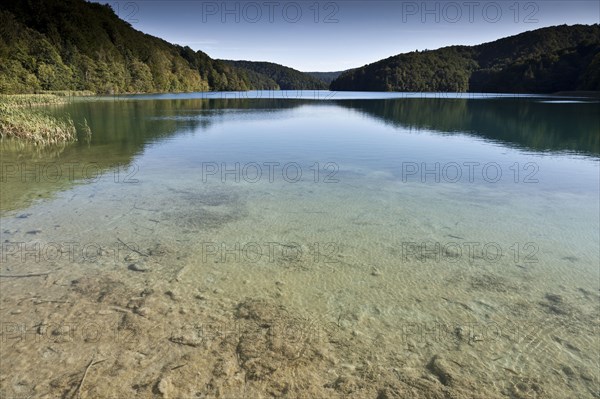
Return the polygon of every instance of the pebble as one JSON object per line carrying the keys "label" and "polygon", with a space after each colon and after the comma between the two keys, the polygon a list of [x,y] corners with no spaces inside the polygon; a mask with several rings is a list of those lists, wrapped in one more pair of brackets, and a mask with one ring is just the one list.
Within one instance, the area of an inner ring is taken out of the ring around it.
{"label": "pebble", "polygon": [[585,380],[591,382],[595,381],[594,380],[594,378],[592,374],[584,370],[584,371],[580,373],[580,377]]}
{"label": "pebble", "polygon": [[179,299],[179,295],[175,292],[171,290],[169,290],[165,292],[165,296],[166,295],[172,299],[172,300],[177,301]]}
{"label": "pebble", "polygon": [[146,267],[137,263],[133,263],[128,266],[128,269],[133,271],[140,272],[145,272],[149,271],[149,268]]}
{"label": "pebble", "polygon": [[484,340],[482,336],[478,334],[470,333],[469,336],[469,343],[471,344],[475,342],[481,342]]}
{"label": "pebble", "polygon": [[458,326],[454,329],[454,333],[457,338],[462,341],[463,340],[465,339],[465,332],[462,326]]}
{"label": "pebble", "polygon": [[353,336],[356,337],[364,337],[365,335],[365,334],[358,330],[353,330],[352,333]]}
{"label": "pebble", "polygon": [[454,258],[458,257],[462,254],[457,249],[452,247],[447,246],[445,247],[444,248],[444,252],[446,256]]}
{"label": "pebble", "polygon": [[564,365],[563,364],[562,370],[567,376],[572,377],[576,374],[575,373],[571,367]]}
{"label": "pebble", "polygon": [[374,268],[371,274],[371,275],[376,276],[381,276],[382,274],[382,273],[379,269],[375,268]]}
{"label": "pebble", "polygon": [[454,380],[451,369],[444,359],[440,358],[438,355],[435,355],[427,366],[427,367],[439,380],[443,384],[447,386],[452,384],[453,380]]}
{"label": "pebble", "polygon": [[545,298],[550,302],[558,304],[563,302],[563,299],[561,295],[549,293],[547,294],[546,294]]}
{"label": "pebble", "polygon": [[141,257],[137,254],[133,253],[129,254],[128,254],[124,259],[129,262],[134,262],[139,260],[140,258]]}
{"label": "pebble", "polygon": [[161,379],[157,385],[157,388],[164,398],[169,398],[173,388],[171,381],[167,378],[166,377]]}
{"label": "pebble", "polygon": [[147,317],[149,312],[148,309],[149,308],[144,307],[134,308],[134,313],[138,314],[138,315],[143,317]]}

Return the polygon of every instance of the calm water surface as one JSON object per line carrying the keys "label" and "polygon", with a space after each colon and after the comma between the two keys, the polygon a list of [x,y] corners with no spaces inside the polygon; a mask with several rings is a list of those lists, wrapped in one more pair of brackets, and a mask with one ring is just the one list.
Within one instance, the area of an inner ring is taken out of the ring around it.
{"label": "calm water surface", "polygon": [[[433,355],[450,358],[485,388],[505,397],[536,397],[538,384],[551,397],[587,397],[597,395],[598,345],[600,141],[599,103],[594,100],[525,96],[359,93],[232,93],[130,96],[77,101],[50,112],[69,113],[78,124],[87,119],[93,134],[63,148],[32,150],[13,143],[2,143],[2,273],[24,273],[57,269],[66,276],[98,275],[105,272],[146,287],[176,280],[178,295],[184,299],[205,291],[237,302],[245,298],[268,298],[312,318],[318,326],[333,324],[357,338],[356,354],[369,350],[384,365],[390,353],[402,354],[402,367],[425,370]],[[142,274],[128,269],[131,247],[145,257],[159,245],[169,255]],[[48,250],[37,257],[25,256],[15,243],[37,244]],[[65,255],[64,243],[76,243],[70,257]],[[63,256],[51,255],[55,243],[63,247]],[[23,281],[33,293],[38,291],[35,281]]]}

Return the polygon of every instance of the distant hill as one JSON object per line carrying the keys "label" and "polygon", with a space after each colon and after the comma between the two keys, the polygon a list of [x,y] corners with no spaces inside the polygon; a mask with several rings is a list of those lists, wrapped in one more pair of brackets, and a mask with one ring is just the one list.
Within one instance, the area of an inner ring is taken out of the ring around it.
{"label": "distant hill", "polygon": [[118,18],[110,7],[81,0],[18,0],[0,2],[0,93],[25,93],[40,90],[87,90],[103,93],[272,89],[277,89],[277,83],[263,75],[246,70],[238,69],[226,63],[212,59],[205,53],[176,45],[138,31],[126,22]]}
{"label": "distant hill", "polygon": [[306,73],[270,62],[231,61],[214,60],[203,52],[172,44],[136,30],[128,23],[120,19],[109,6],[78,0],[18,0],[0,2],[0,93],[25,93],[37,91],[87,90],[99,93],[119,93],[242,90],[307,90],[318,89],[380,91],[470,91],[493,92],[549,92],[583,90],[600,91],[600,25],[559,26],[540,29],[476,46],[454,46],[431,51],[414,52],[397,55],[363,67],[343,72]]}
{"label": "distant hill", "polygon": [[225,63],[240,69],[261,74],[276,82],[281,90],[328,90],[328,84],[322,80],[300,71],[288,67],[273,63],[267,62],[239,61],[221,60]]}
{"label": "distant hill", "polygon": [[600,25],[564,25],[540,29],[476,46],[453,46],[430,51],[418,51],[394,56],[344,73],[331,83],[330,90],[383,91],[424,91],[545,93],[574,90],[600,90]]}
{"label": "distant hill", "polygon": [[334,80],[338,78],[344,71],[339,71],[335,72],[304,72],[307,74],[326,83],[328,85]]}

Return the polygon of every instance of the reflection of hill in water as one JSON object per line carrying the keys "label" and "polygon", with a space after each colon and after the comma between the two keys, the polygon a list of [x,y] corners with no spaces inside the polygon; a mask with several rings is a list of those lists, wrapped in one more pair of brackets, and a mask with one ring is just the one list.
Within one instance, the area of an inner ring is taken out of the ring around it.
{"label": "reflection of hill in water", "polygon": [[[105,173],[117,167],[128,167],[135,157],[142,153],[146,145],[158,142],[177,133],[191,132],[206,128],[220,120],[217,116],[231,109],[251,111],[265,109],[272,111],[294,108],[302,102],[293,100],[278,101],[266,100],[238,99],[150,100],[112,100],[90,101],[79,99],[63,107],[54,107],[48,110],[58,114],[68,113],[78,126],[87,121],[93,133],[90,139],[80,132],[78,143],[42,148],[12,141],[3,141],[0,146],[2,154],[2,195],[0,203],[0,211],[17,209],[27,206],[35,199],[52,197],[56,192],[66,190],[78,183],[85,183],[86,166],[93,165],[89,170]],[[62,172],[59,178],[51,172],[58,167]]]}
{"label": "reflection of hill in water", "polygon": [[431,130],[449,134],[456,133],[465,133],[495,141],[514,147],[535,151],[569,151],[596,156],[600,154],[600,126],[597,103],[556,104],[539,102],[531,99],[491,99],[487,100],[449,99],[422,99],[380,100],[373,101],[361,100],[338,101],[337,104],[376,118],[398,127],[419,130]]}
{"label": "reflection of hill in water", "polygon": [[[75,121],[81,121],[86,117],[93,132],[92,145],[108,144],[112,146],[115,151],[126,153],[138,152],[145,144],[159,141],[170,136],[174,133],[184,130],[190,131],[207,128],[214,122],[211,117],[220,114],[224,114],[226,110],[234,109],[239,110],[290,109],[298,105],[300,101],[289,100],[281,101],[245,99],[178,99],[176,100],[125,100],[75,103],[69,106],[68,111]],[[84,138],[80,136],[80,140],[77,146],[81,147],[86,145]]]}
{"label": "reflection of hill in water", "polygon": [[50,164],[63,165],[63,170],[67,170],[69,164],[94,165],[95,170],[105,173],[118,166],[127,167],[135,157],[142,153],[146,145],[158,142],[179,133],[193,132],[206,129],[213,124],[227,121],[229,109],[237,112],[260,113],[259,118],[266,118],[264,111],[275,113],[308,104],[329,106],[333,104],[354,110],[394,126],[416,130],[425,129],[447,134],[460,132],[505,144],[509,146],[536,151],[569,151],[596,156],[600,154],[600,129],[597,114],[597,104],[548,104],[529,99],[500,99],[478,100],[456,99],[342,100],[322,103],[318,101],[286,99],[194,99],[77,101],[61,108],[53,108],[52,112],[69,113],[78,125],[87,120],[93,133],[90,139],[81,134],[77,143],[58,147],[41,149],[14,142],[3,142],[1,146],[3,169],[2,196],[0,207],[2,211],[21,208],[31,203],[34,199],[50,197],[56,192],[68,189],[78,182],[85,182],[80,168],[75,168],[73,177],[66,173],[59,179],[50,179],[43,176],[36,182],[25,182],[19,177],[7,178],[6,165],[15,165],[17,169],[29,166],[34,168]]}

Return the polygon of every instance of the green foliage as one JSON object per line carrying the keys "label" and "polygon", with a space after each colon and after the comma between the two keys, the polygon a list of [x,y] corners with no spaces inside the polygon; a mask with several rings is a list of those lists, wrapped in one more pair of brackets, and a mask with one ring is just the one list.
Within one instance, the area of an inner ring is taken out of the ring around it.
{"label": "green foliage", "polygon": [[600,25],[579,25],[544,28],[473,47],[455,46],[435,50],[402,54],[344,73],[330,85],[330,90],[442,92],[483,92],[546,93],[577,90],[599,90],[600,80],[600,58]]}
{"label": "green foliage", "polygon": [[327,84],[321,80],[310,75],[288,67],[273,63],[265,62],[239,61],[223,61],[226,63],[238,68],[265,76],[276,82],[279,88],[283,90],[327,90]]}
{"label": "green foliage", "polygon": [[600,91],[600,52],[597,52],[585,71],[581,79],[581,86],[587,90],[596,91]]}
{"label": "green foliage", "polygon": [[335,72],[304,72],[307,74],[317,79],[322,81],[328,85],[340,76],[344,71],[339,71]]}
{"label": "green foliage", "polygon": [[225,90],[276,89],[277,84],[265,76],[236,68],[223,62],[214,60],[201,51],[196,52],[189,48],[175,45],[135,30],[126,22],[118,18],[109,6],[86,2],[82,0],[31,0],[27,1],[3,2],[0,6],[0,93],[31,93],[43,90],[87,90],[102,94],[121,93]]}

